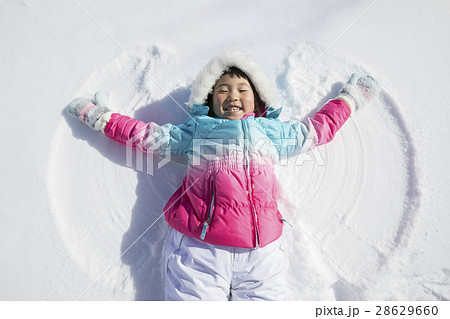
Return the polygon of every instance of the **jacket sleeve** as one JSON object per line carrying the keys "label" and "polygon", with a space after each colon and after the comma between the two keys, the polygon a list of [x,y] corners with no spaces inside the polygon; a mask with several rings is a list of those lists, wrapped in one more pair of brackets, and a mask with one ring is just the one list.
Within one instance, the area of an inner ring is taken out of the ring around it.
{"label": "jacket sleeve", "polygon": [[317,139],[316,145],[320,145],[325,144],[333,140],[337,132],[343,125],[351,115],[351,110],[348,104],[344,100],[336,99],[335,100],[331,100],[322,107],[314,116],[310,121],[316,133]]}
{"label": "jacket sleeve", "polygon": [[191,118],[181,125],[173,125],[171,124],[159,125],[153,122],[146,123],[142,121],[136,120],[118,113],[113,113],[103,130],[104,134],[110,138],[128,147],[147,153],[154,153],[160,155],[169,152],[173,154],[184,154],[188,146],[191,142],[193,138],[196,125],[195,121]]}
{"label": "jacket sleeve", "polygon": [[278,122],[280,126],[277,127],[270,125],[265,129],[280,155],[286,155],[291,156],[307,150],[312,145],[320,145],[325,144],[331,141],[342,126],[350,116],[351,112],[350,108],[344,100],[330,100],[315,114],[313,118],[309,118],[305,122]]}

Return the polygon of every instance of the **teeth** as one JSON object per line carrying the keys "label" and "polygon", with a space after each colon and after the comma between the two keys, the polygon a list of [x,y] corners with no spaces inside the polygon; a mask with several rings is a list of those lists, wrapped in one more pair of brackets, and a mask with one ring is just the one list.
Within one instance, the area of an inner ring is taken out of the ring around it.
{"label": "teeth", "polygon": [[226,109],[229,111],[238,111],[241,109],[238,107],[230,107]]}

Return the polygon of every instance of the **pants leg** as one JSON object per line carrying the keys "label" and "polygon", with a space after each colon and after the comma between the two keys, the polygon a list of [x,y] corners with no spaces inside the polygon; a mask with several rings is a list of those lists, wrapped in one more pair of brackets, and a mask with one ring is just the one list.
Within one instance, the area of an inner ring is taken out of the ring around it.
{"label": "pants leg", "polygon": [[228,300],[229,296],[231,277],[230,258],[230,253],[227,247],[217,246],[211,245],[191,237],[182,234],[175,230],[171,230],[166,246],[166,265],[165,290],[166,300]]}
{"label": "pants leg", "polygon": [[166,263],[165,290],[166,300],[284,300],[286,296],[286,289],[284,279],[284,254],[281,248],[280,239],[262,248],[252,249],[212,245],[191,237],[182,234],[172,229],[166,245]]}
{"label": "pants leg", "polygon": [[257,249],[245,250],[238,248],[235,249],[235,258],[233,268],[234,268],[232,281],[231,300],[286,300],[286,288],[284,274],[284,268],[285,262],[284,257],[284,253],[281,247],[281,240],[279,239],[274,242],[262,248]]}

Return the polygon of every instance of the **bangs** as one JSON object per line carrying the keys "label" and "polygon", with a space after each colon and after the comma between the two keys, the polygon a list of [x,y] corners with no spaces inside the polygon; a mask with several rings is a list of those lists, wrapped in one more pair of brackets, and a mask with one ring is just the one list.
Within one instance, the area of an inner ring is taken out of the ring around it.
{"label": "bangs", "polygon": [[227,70],[226,70],[222,73],[221,77],[225,75],[229,75],[231,77],[237,76],[238,78],[242,78],[248,81],[253,87],[253,85],[248,77],[243,71],[238,68],[232,66]]}

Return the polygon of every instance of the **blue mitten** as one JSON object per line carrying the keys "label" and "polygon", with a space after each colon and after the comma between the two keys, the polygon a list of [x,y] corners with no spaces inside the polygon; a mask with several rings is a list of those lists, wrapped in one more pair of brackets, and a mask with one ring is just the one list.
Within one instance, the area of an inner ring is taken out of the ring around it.
{"label": "blue mitten", "polygon": [[101,130],[102,127],[100,119],[106,114],[110,112],[110,110],[107,106],[102,93],[99,91],[95,93],[94,98],[79,97],[75,99],[71,102],[65,108],[66,112],[73,117],[77,118],[94,130]]}
{"label": "blue mitten", "polygon": [[344,86],[340,92],[336,99],[341,99],[347,102],[352,110],[352,114],[362,108],[371,101],[374,97],[378,96],[380,90],[380,86],[378,82],[370,75],[365,75],[360,77],[357,73],[353,73],[348,81]]}

